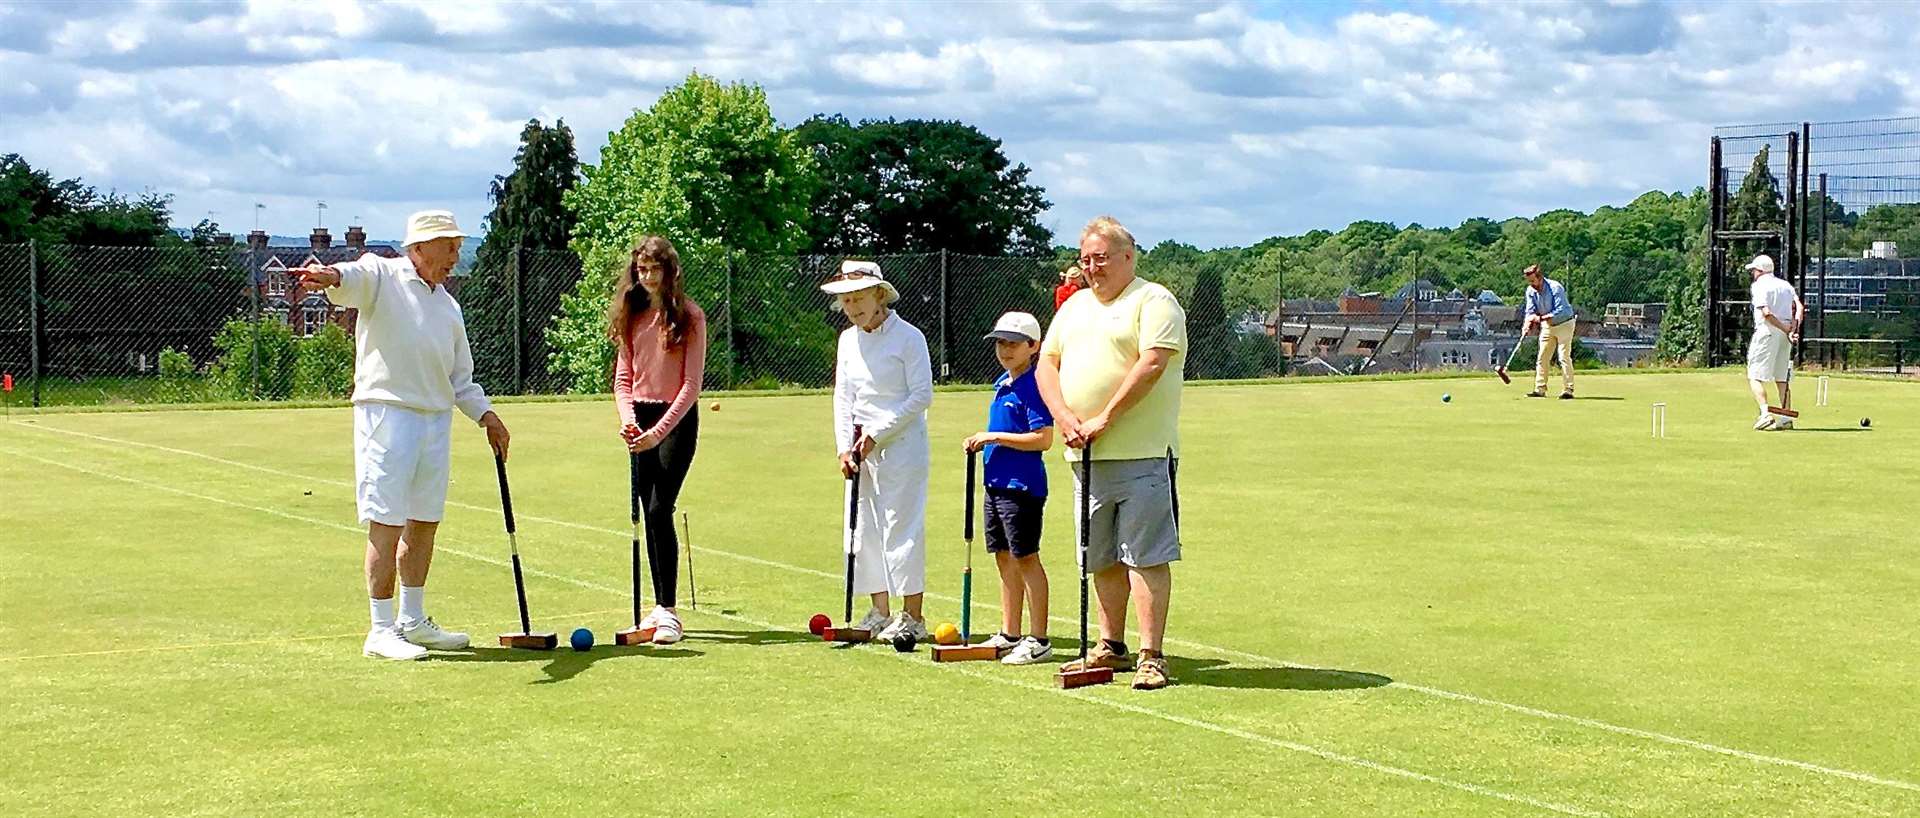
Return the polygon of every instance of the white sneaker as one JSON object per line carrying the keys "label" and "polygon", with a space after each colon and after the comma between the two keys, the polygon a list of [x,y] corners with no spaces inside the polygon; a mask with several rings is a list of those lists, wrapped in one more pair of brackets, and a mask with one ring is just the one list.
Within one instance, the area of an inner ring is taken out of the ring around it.
{"label": "white sneaker", "polygon": [[683,634],[683,627],[681,621],[676,614],[663,608],[656,608],[654,614],[654,623],[655,631],[652,640],[652,644],[659,645],[670,645],[681,641]]}
{"label": "white sneaker", "polygon": [[1053,656],[1051,645],[1042,643],[1035,637],[1028,636],[1020,640],[1015,646],[1012,651],[1001,659],[1002,664],[1019,665],[1048,662]]}
{"label": "white sneaker", "polygon": [[877,634],[888,627],[891,621],[887,615],[881,613],[876,609],[871,608],[853,629],[867,631],[871,634]]}
{"label": "white sneaker", "polygon": [[395,660],[420,660],[426,658],[428,651],[421,646],[405,641],[397,627],[377,627],[370,630],[363,645],[363,655],[368,657]]}
{"label": "white sneaker", "polygon": [[997,632],[980,644],[984,646],[992,647],[1003,654],[1017,646],[1022,640],[1015,638],[1010,639],[1004,634]]}
{"label": "white sneaker", "polygon": [[1794,422],[1792,418],[1785,416],[1777,416],[1774,420],[1770,430],[1777,431],[1793,430],[1794,426]]}
{"label": "white sneaker", "polygon": [[883,628],[876,632],[874,637],[875,641],[889,642],[905,632],[909,632],[906,622],[910,619],[903,611],[893,615],[886,623]]}
{"label": "white sneaker", "polygon": [[1773,429],[1775,418],[1771,413],[1765,412],[1761,412],[1752,429],[1759,431],[1767,431]]}
{"label": "white sneaker", "polygon": [[656,604],[640,622],[638,626],[640,629],[653,628],[657,628],[661,623],[664,617],[669,617],[673,615],[663,607]]}
{"label": "white sneaker", "polygon": [[399,629],[405,641],[429,650],[462,650],[468,648],[470,643],[469,634],[444,630],[430,618],[415,622],[401,622]]}
{"label": "white sneaker", "polygon": [[917,619],[903,612],[900,616],[906,632],[911,633],[918,642],[931,642],[933,638],[924,619]]}

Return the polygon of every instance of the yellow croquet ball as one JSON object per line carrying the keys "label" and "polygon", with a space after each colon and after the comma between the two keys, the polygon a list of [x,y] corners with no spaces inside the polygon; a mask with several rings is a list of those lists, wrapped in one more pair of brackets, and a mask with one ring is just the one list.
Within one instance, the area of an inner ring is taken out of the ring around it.
{"label": "yellow croquet ball", "polygon": [[959,643],[960,637],[957,627],[952,622],[943,622],[934,629],[933,634],[936,643],[942,645],[955,645]]}

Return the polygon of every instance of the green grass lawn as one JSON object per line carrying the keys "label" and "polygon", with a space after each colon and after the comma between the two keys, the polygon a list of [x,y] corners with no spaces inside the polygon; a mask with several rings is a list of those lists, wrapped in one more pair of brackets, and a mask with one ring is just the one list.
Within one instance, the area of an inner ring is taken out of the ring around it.
{"label": "green grass lawn", "polygon": [[[1909,517],[1920,468],[1920,390],[1904,383],[1834,378],[1832,407],[1814,408],[1807,382],[1800,432],[1757,434],[1739,373],[1586,376],[1578,402],[1527,400],[1493,378],[1197,387],[1187,390],[1181,482],[1187,559],[1178,565],[1169,643],[1177,686],[1148,694],[1116,686],[1057,692],[1050,666],[940,665],[877,645],[838,650],[805,636],[808,614],[840,611],[840,516],[826,396],[730,398],[709,415],[683,505],[692,525],[701,608],[685,611],[690,637],[677,648],[511,653],[490,646],[515,618],[489,455],[478,431],[458,426],[454,484],[428,603],[439,621],[474,632],[477,649],[420,663],[380,663],[358,655],[366,617],[350,482],[350,416],[345,408],[27,415],[0,426],[0,731],[7,745],[0,815],[759,815],[890,814],[1846,816],[1920,814],[1920,568]],[[594,402],[503,405],[516,437],[511,470],[537,628],[610,634],[628,621],[626,481],[612,407]],[[936,396],[929,610],[935,620],[958,618],[963,437],[983,415],[983,392]],[[1058,650],[1071,650],[1076,608],[1069,502],[1055,500],[1043,554],[1053,578]],[[1670,439],[1649,439],[1649,403],[1668,402]],[[983,559],[979,586],[994,595],[993,571]],[[977,598],[976,624],[998,616]]]}

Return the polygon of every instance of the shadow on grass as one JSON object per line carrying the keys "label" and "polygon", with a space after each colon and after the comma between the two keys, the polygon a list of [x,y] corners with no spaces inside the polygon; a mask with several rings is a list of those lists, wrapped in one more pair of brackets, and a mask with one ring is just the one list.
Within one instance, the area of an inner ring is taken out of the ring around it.
{"label": "shadow on grass", "polygon": [[768,630],[755,631],[711,630],[690,630],[685,633],[688,641],[712,642],[729,645],[755,646],[816,643],[822,641],[819,637],[803,631],[790,631]]}
{"label": "shadow on grass", "polygon": [[1797,427],[1792,431],[1797,432],[1820,433],[1861,433],[1874,431],[1870,428],[1852,427],[1816,428],[1801,428]]}
{"label": "shadow on grass", "polygon": [[663,648],[647,646],[627,647],[597,644],[591,651],[575,651],[564,646],[554,651],[532,651],[493,647],[476,648],[466,652],[432,655],[433,661],[503,663],[544,662],[547,678],[534,681],[533,684],[548,684],[570,680],[600,661],[633,658],[656,659],[684,658],[702,656],[703,652],[681,648]]}
{"label": "shadow on grass", "polygon": [[1169,656],[1169,670],[1176,684],[1226,688],[1305,691],[1330,691],[1378,688],[1393,683],[1391,678],[1378,674],[1347,670],[1297,667],[1241,667],[1215,659],[1198,660]]}
{"label": "shadow on grass", "polygon": [[1575,400],[1580,401],[1624,401],[1626,398],[1615,396],[1599,396],[1584,395],[1580,396],[1576,396]]}

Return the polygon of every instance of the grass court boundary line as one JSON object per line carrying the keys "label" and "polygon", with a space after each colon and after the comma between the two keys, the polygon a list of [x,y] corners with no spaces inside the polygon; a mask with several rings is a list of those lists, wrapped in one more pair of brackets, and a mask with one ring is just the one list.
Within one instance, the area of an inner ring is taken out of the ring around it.
{"label": "grass court boundary line", "polygon": [[[1386,685],[1429,696],[1484,706],[1533,717],[1568,723],[1631,737],[1736,758],[1756,763],[1790,768],[1885,787],[1920,793],[1920,784],[1837,767],[1764,754],[1555,711],[1429,686],[1395,680]],[[35,424],[27,427],[111,444],[136,446],[309,482],[351,488],[352,482],[320,478],[224,458],[201,452]],[[1276,665],[1315,670],[1335,669],[1167,636],[1165,643]],[[765,567],[838,580],[839,574],[702,546],[694,550]],[[520,513],[517,518],[586,531],[628,538],[627,531]],[[448,500],[447,505],[474,511],[491,512],[493,508]],[[926,597],[952,602],[958,598],[927,591]],[[1060,616],[1049,616],[1050,621],[1077,625],[1078,620]]]}
{"label": "grass court boundary line", "polygon": [[[1137,704],[1114,701],[1087,693],[1077,693],[973,671],[950,669],[971,677],[1052,694],[1293,752],[1314,756],[1331,762],[1581,818],[1609,818],[1607,813],[1546,801],[1458,781],[1224,725],[1174,714]],[[117,481],[181,496],[327,528],[359,533],[359,527],[239,502],[0,448],[0,453],[99,478]],[[624,597],[626,590],[537,569],[527,569],[527,574]],[[501,568],[510,567],[508,562],[438,543],[435,550]],[[708,611],[693,612],[769,630],[781,630],[780,626],[736,614]],[[913,657],[869,651],[852,651],[862,655],[906,661],[937,671],[951,670],[934,663],[912,661]],[[219,643],[215,645],[179,646],[177,650],[236,643]],[[311,639],[342,638],[337,636],[307,637]]]}

